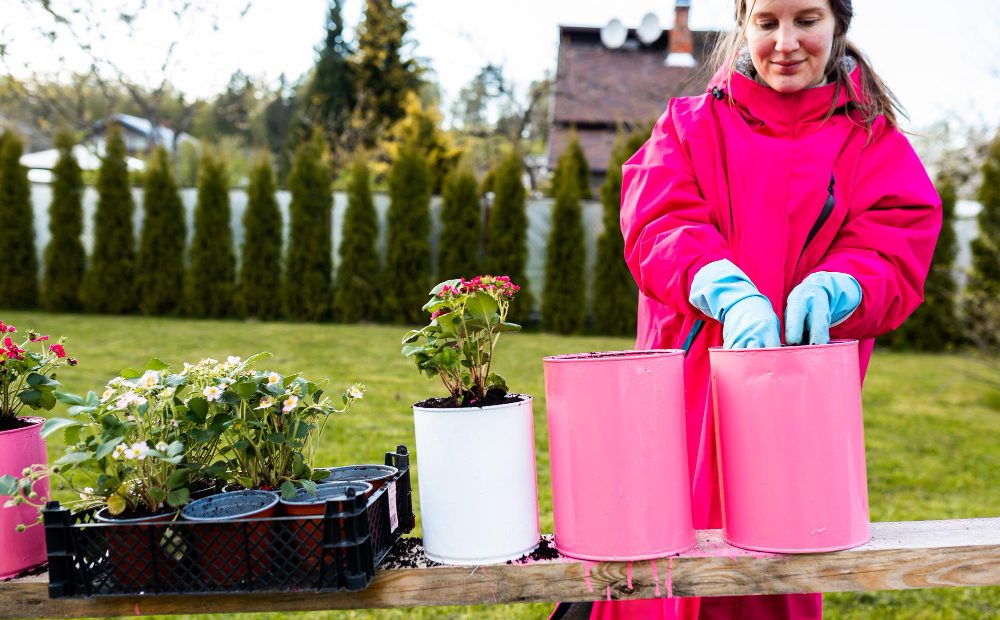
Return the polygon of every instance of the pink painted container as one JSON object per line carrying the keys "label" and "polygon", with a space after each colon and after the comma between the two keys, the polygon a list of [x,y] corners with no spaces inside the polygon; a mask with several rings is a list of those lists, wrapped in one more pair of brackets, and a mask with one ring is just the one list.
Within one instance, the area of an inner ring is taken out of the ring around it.
{"label": "pink painted container", "polygon": [[710,349],[710,354],[721,477],[724,539],[734,546],[757,551],[788,553],[805,553],[843,550],[866,543],[870,536],[858,345],[856,341],[837,341],[830,344],[761,349]]}
{"label": "pink painted container", "polygon": [[578,559],[615,561],[653,559],[685,551],[696,544],[690,506],[690,488],[686,452],[683,384],[683,352],[678,350],[608,352],[546,357],[544,363],[552,487],[555,545],[561,554]]}
{"label": "pink painted container", "polygon": [[[33,526],[20,533],[15,530],[18,525],[35,523],[38,516],[38,508],[27,504],[16,507],[2,508],[3,504],[10,498],[6,496],[0,496],[0,579],[11,578],[26,569],[43,563],[47,561],[44,528],[40,525]],[[40,433],[44,419],[40,417],[27,417],[22,420],[33,424],[23,428],[0,432],[0,475],[10,475],[21,479],[23,469],[36,464],[47,464],[46,444]],[[49,482],[46,478],[36,482],[32,489],[42,498],[49,498]]]}

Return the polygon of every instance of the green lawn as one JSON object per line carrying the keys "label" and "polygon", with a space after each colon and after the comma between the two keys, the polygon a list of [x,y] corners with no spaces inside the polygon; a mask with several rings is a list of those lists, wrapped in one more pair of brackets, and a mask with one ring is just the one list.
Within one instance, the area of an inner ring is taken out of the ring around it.
{"label": "green lawn", "polygon": [[[275,354],[269,365],[281,372],[300,371],[314,380],[330,377],[332,390],[359,380],[368,386],[368,396],[347,414],[330,423],[319,455],[322,465],[381,461],[384,452],[400,443],[414,446],[410,403],[442,392],[440,384],[417,375],[410,361],[399,357],[399,341],[406,327],[204,321],[13,312],[4,311],[0,318],[24,330],[31,327],[44,333],[68,336],[67,352],[80,360],[80,365],[59,377],[69,391],[97,390],[123,367],[140,365],[154,355],[176,366],[205,357],[244,356],[264,350]],[[871,515],[873,521],[962,518],[1000,516],[1000,461],[997,446],[1000,435],[1000,393],[968,377],[975,362],[965,357],[877,353],[870,368],[864,394]],[[551,502],[542,364],[543,355],[629,348],[630,339],[513,334],[501,341],[496,367],[514,390],[534,395],[542,531],[552,531]],[[1000,614],[1000,588],[968,588],[861,594],[834,594],[824,598],[828,618],[993,618]],[[253,614],[262,618],[545,618],[551,605],[512,605],[508,606],[428,608],[416,610],[336,612],[321,614]],[[50,455],[54,457],[61,451],[57,441],[50,441]],[[419,529],[419,498],[415,495]]]}

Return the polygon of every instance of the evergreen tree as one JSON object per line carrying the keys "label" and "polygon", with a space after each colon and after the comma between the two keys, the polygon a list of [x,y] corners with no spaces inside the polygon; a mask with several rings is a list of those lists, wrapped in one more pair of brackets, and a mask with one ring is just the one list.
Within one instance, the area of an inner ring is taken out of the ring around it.
{"label": "evergreen tree", "polygon": [[969,334],[975,344],[982,349],[991,352],[1000,352],[1000,134],[999,132],[987,151],[982,170],[982,182],[978,194],[982,209],[977,217],[978,235],[971,244],[972,262],[964,303],[965,322],[968,326]]}
{"label": "evergreen tree", "polygon": [[380,271],[379,258],[376,246],[379,229],[378,220],[371,192],[369,166],[363,157],[357,157],[352,166],[348,187],[348,203],[344,218],[342,240],[339,247],[340,262],[338,269],[334,295],[334,314],[337,320],[344,322],[353,322],[377,319],[380,299],[378,288]]}
{"label": "evergreen tree", "polygon": [[430,171],[416,144],[406,143],[400,149],[399,154],[388,176],[390,203],[387,228],[387,256],[384,288],[387,318],[396,323],[418,323],[426,318],[421,308],[426,301],[430,285],[431,250],[429,241],[430,223],[429,207],[430,199]]}
{"label": "evergreen tree", "polygon": [[358,111],[364,127],[364,146],[373,147],[383,131],[403,117],[405,94],[418,89],[420,81],[419,66],[415,60],[402,58],[409,25],[406,15],[407,4],[396,6],[393,0],[366,0],[364,17],[357,30],[357,50],[354,63],[359,106]]}
{"label": "evergreen tree", "polygon": [[184,289],[184,256],[186,237],[185,214],[173,174],[169,156],[163,147],[158,147],[148,164],[144,179],[143,210],[144,214],[137,257],[136,286],[140,313],[147,315],[172,315],[181,309],[182,293]]}
{"label": "evergreen tree", "polygon": [[134,201],[132,197],[124,143],[119,128],[115,124],[106,136],[106,151],[97,179],[98,201],[95,216],[93,251],[84,280],[81,296],[85,308],[90,311],[111,314],[127,313],[135,309],[136,291],[134,283],[135,267],[135,234],[133,226]]}
{"label": "evergreen tree", "polygon": [[956,190],[952,178],[943,174],[938,181],[938,189],[942,202],[943,219],[941,232],[935,247],[931,265],[925,285],[925,300],[901,327],[882,338],[879,342],[900,349],[909,349],[925,351],[942,351],[962,342],[956,308],[957,285],[952,271],[957,254],[957,239],[954,226],[955,219]]}
{"label": "evergreen tree", "polygon": [[314,119],[327,129],[328,138],[332,139],[342,134],[348,122],[357,100],[353,67],[350,62],[351,50],[343,35],[344,25],[342,12],[344,0],[330,0],[326,24],[326,36],[324,46],[320,51],[313,75],[307,89],[307,99]]}
{"label": "evergreen tree", "polygon": [[485,271],[492,275],[506,275],[521,288],[515,301],[511,305],[508,316],[511,321],[521,323],[526,321],[533,307],[533,297],[529,289],[526,277],[527,249],[527,231],[526,194],[522,178],[523,165],[520,155],[515,152],[503,160],[498,167],[494,183],[494,200],[489,213],[485,263]]}
{"label": "evergreen tree", "polygon": [[0,293],[3,297],[3,306],[10,308],[36,308],[39,300],[38,279],[38,259],[35,246],[34,217],[30,197],[30,187],[27,177],[27,170],[19,163],[24,149],[21,140],[13,134],[7,134],[0,145],[0,228],[2,237],[4,265],[0,272]]}
{"label": "evergreen tree", "polygon": [[239,280],[239,293],[242,312],[245,316],[263,319],[275,319],[282,313],[281,286],[282,220],[276,196],[275,178],[269,159],[262,155],[251,172],[248,190],[248,203],[243,218],[243,241]]}
{"label": "evergreen tree", "polygon": [[606,180],[601,187],[601,198],[603,209],[603,231],[598,239],[593,304],[594,317],[597,330],[601,333],[611,335],[632,335],[636,333],[638,289],[624,259],[624,242],[620,226],[620,203],[622,184],[622,164],[643,145],[646,136],[636,132],[619,141],[612,153]]}
{"label": "evergreen tree", "polygon": [[56,143],[61,155],[53,170],[52,198],[49,213],[50,240],[45,252],[45,264],[42,289],[42,304],[48,311],[76,311],[80,309],[80,288],[86,265],[86,256],[81,237],[83,228],[82,197],[84,190],[81,170],[72,153],[74,142],[72,134],[62,133],[57,138]]}
{"label": "evergreen tree", "polygon": [[[569,134],[569,142],[566,149],[560,158],[568,153],[574,160],[575,172],[574,177],[577,184],[578,194],[581,199],[589,199],[593,197],[590,188],[590,167],[575,130]],[[554,197],[558,196],[559,187],[562,181],[561,168],[557,163],[557,167],[553,174],[550,190],[550,196]]]}
{"label": "evergreen tree", "polygon": [[586,253],[578,184],[570,180],[577,178],[578,161],[571,150],[567,150],[560,158],[558,165],[563,181],[559,186],[552,212],[550,231],[546,253],[545,286],[542,296],[542,324],[545,329],[564,334],[578,333],[584,325],[586,295],[584,274]]}
{"label": "evergreen tree", "polygon": [[476,179],[468,167],[458,167],[446,178],[440,217],[441,225],[438,246],[438,281],[460,277],[470,278],[479,273],[480,254],[482,235],[482,214]]}
{"label": "evergreen tree", "polygon": [[303,143],[297,151],[289,182],[292,199],[290,209],[290,236],[284,276],[284,296],[286,315],[294,319],[311,321],[324,320],[329,317],[332,291],[332,198],[329,171],[323,160],[324,144],[317,133],[313,140]]}
{"label": "evergreen tree", "polygon": [[228,178],[225,162],[206,149],[200,167],[197,201],[194,216],[194,227],[190,252],[189,269],[186,284],[186,306],[188,315],[196,317],[226,317],[235,315],[235,259],[230,218],[230,208],[228,190]]}

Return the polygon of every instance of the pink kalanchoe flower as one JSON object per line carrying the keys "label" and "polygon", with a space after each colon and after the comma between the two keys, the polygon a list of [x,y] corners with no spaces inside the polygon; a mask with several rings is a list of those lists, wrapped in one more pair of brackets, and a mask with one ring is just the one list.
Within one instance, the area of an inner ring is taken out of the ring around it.
{"label": "pink kalanchoe flower", "polygon": [[78,360],[75,358],[69,358],[68,361],[69,366],[75,366],[78,364]]}
{"label": "pink kalanchoe flower", "polygon": [[34,343],[37,342],[43,342],[49,340],[49,336],[47,335],[40,335],[30,339],[30,341]]}
{"label": "pink kalanchoe flower", "polygon": [[6,337],[3,342],[4,349],[7,357],[11,359],[23,359],[25,351],[15,344],[10,337]]}
{"label": "pink kalanchoe flower", "polygon": [[49,348],[52,352],[56,354],[57,358],[62,358],[66,357],[66,354],[63,345],[59,344],[52,344]]}

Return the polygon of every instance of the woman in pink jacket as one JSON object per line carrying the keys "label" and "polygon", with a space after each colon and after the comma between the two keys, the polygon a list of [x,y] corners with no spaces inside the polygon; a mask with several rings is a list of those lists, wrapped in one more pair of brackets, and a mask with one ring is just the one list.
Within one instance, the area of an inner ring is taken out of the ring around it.
{"label": "woman in pink jacket", "polygon": [[[827,342],[831,338],[860,340],[862,374],[867,367],[875,337],[897,328],[922,301],[923,286],[941,224],[940,200],[915,152],[896,124],[897,102],[862,55],[845,39],[853,14],[851,0],[736,0],[736,28],[715,52],[717,70],[704,96],[672,99],[645,145],[625,163],[621,214],[626,260],[640,289],[636,348],[689,348],[685,361],[687,436],[693,515],[696,528],[721,528],[715,436],[709,391],[709,347],[758,347]],[[822,617],[820,594],[595,602],[590,618],[708,618],[801,619]]]}

